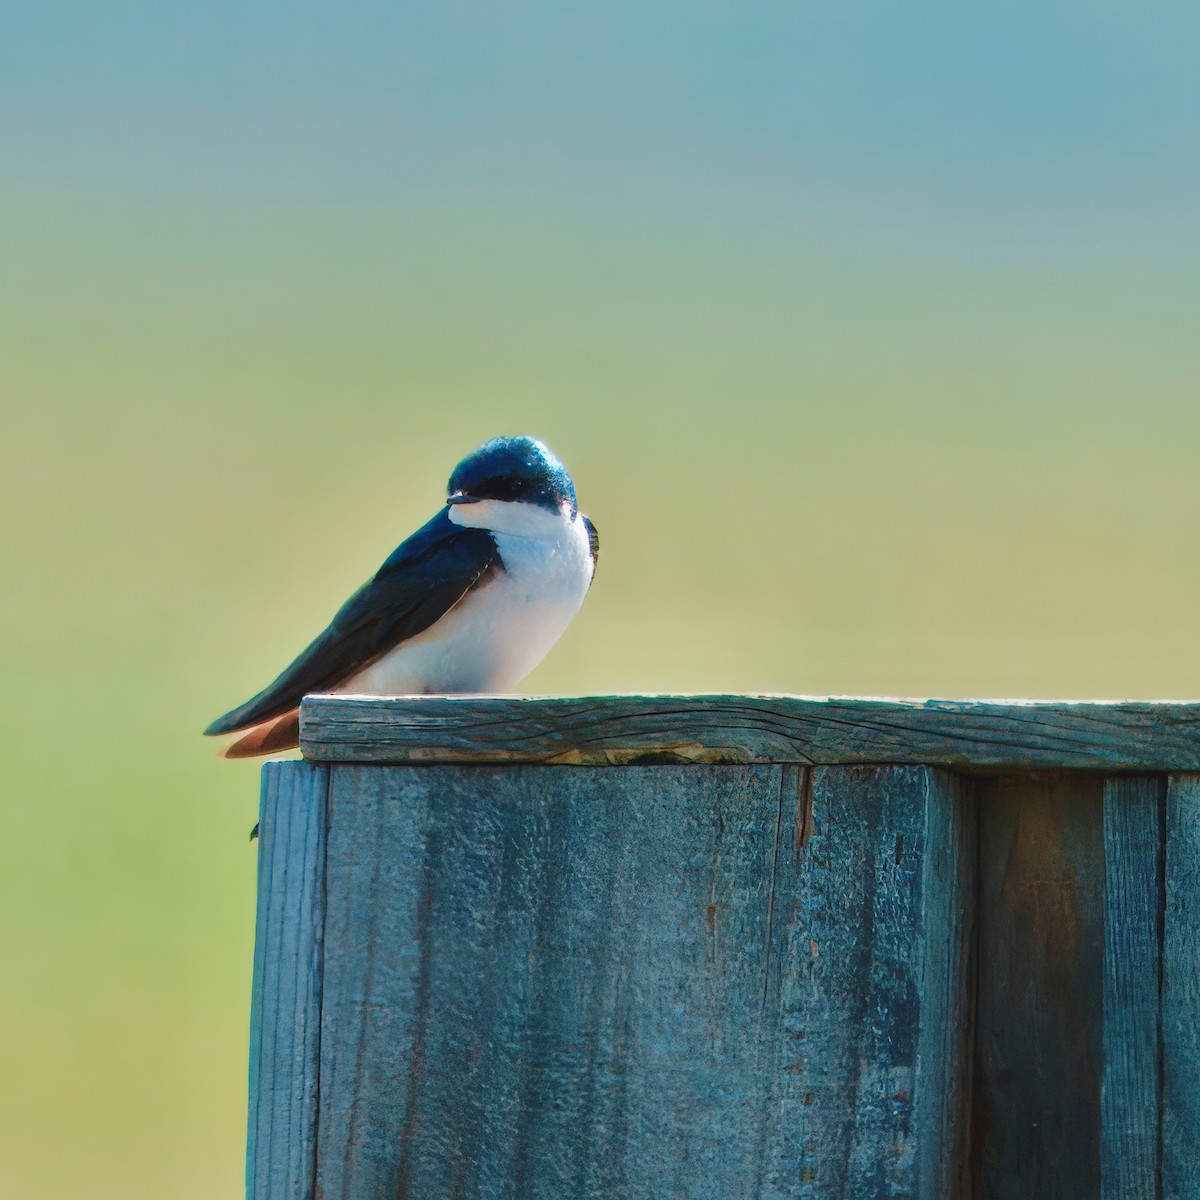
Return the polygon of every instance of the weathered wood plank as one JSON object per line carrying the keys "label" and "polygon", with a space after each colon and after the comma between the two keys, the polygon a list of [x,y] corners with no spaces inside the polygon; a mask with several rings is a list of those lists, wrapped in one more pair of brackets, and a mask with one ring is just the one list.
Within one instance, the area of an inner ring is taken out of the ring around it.
{"label": "weathered wood plank", "polygon": [[1159,1200],[1161,1045],[1160,1011],[1163,817],[1166,777],[1138,775],[1108,779],[1104,789],[1104,1064],[1101,1095],[1101,1200]]}
{"label": "weathered wood plank", "polygon": [[816,769],[752,766],[579,771],[566,768],[334,768],[330,791],[318,1182],[327,1200],[431,1196],[648,1200],[852,1196],[935,1197],[962,1157],[956,1107],[965,1090],[962,1014],[968,995],[963,912],[971,862],[970,808],[955,780],[922,768]]}
{"label": "weathered wood plank", "polygon": [[969,1196],[969,1120],[974,1020],[978,843],[977,798],[974,783],[943,771],[927,772],[926,829],[922,887],[924,911],[918,923],[924,954],[921,1023],[913,1132],[920,1156],[918,1196],[954,1200]]}
{"label": "weathered wood plank", "polygon": [[[961,1194],[959,1173],[964,1161],[968,1071],[966,1011],[971,997],[966,923],[974,867],[973,808],[962,782],[925,768],[812,768],[811,838],[793,864],[786,850],[780,865],[796,872],[792,910],[781,909],[788,939],[781,972],[780,1125],[793,1133],[780,1141],[768,1195],[816,1200],[826,1197],[953,1197]],[[736,1188],[720,1195],[741,1196]]]}
{"label": "weathered wood plank", "polygon": [[588,765],[671,763],[921,764],[974,770],[1079,769],[1200,770],[1200,705],[1156,703],[1059,703],[877,700],[744,696],[624,696],[580,698],[308,696],[301,709],[301,746],[308,759],[333,762],[552,763]]}
{"label": "weathered wood plank", "polygon": [[247,1194],[250,1200],[307,1200],[314,1196],[321,990],[321,948],[324,914],[323,892],[326,801],[330,769],[303,762],[277,762],[263,766],[260,814],[258,898],[250,1042],[250,1088],[247,1158]]}
{"label": "weathered wood plank", "polygon": [[1163,1131],[1163,1196],[1168,1200],[1192,1200],[1200,1194],[1200,775],[1177,775],[1169,780],[1166,805],[1165,902],[1163,937],[1162,1014],[1163,1063],[1162,1087]]}
{"label": "weathered wood plank", "polygon": [[1100,1089],[1103,1058],[1104,844],[1102,781],[1088,777],[1064,776],[1052,778],[1004,778],[979,784],[978,981],[974,1078],[973,1148],[975,1200],[1095,1200],[1100,1191]]}

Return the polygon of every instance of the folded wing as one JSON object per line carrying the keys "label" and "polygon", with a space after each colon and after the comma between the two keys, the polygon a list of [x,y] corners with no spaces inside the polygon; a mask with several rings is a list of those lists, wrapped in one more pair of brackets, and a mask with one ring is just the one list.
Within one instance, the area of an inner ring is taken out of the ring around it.
{"label": "folded wing", "polygon": [[456,526],[443,510],[396,549],[377,573],[342,606],[329,625],[269,687],[212,723],[204,732],[214,736],[243,730],[292,712],[305,694],[332,689],[405,640],[429,628],[475,586],[502,566],[496,544],[486,531]]}

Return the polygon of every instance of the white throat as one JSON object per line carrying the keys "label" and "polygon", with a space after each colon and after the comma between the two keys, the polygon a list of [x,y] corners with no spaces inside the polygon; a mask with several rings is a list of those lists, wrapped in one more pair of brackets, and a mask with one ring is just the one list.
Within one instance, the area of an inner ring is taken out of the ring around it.
{"label": "white throat", "polygon": [[556,511],[529,502],[486,499],[469,503],[450,505],[449,519],[458,526],[481,529],[494,533],[541,539],[557,539],[573,524],[572,513],[565,501]]}

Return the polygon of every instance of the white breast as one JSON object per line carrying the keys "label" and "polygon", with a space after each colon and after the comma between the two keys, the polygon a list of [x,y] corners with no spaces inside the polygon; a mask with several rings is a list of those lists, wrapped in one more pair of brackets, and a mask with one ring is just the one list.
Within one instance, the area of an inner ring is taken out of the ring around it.
{"label": "white breast", "polygon": [[452,509],[450,516],[458,524],[489,529],[498,547],[504,569],[472,591],[429,629],[405,642],[337,688],[338,692],[385,695],[510,691],[541,662],[580,607],[590,584],[593,569],[587,532],[582,518],[510,502],[499,505],[487,501]]}

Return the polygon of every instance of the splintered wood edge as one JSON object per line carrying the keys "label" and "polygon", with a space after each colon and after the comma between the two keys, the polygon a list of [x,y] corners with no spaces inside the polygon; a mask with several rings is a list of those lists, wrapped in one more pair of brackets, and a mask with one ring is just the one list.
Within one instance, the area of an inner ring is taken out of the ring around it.
{"label": "splintered wood edge", "polygon": [[894,699],[749,695],[626,695],[571,697],[460,696],[368,697],[317,695],[306,697],[301,707],[300,738],[303,755],[311,761],[410,764],[543,764],[605,766],[658,764],[787,763],[814,765],[893,763],[978,769],[1200,770],[1200,702],[1068,701]]}

